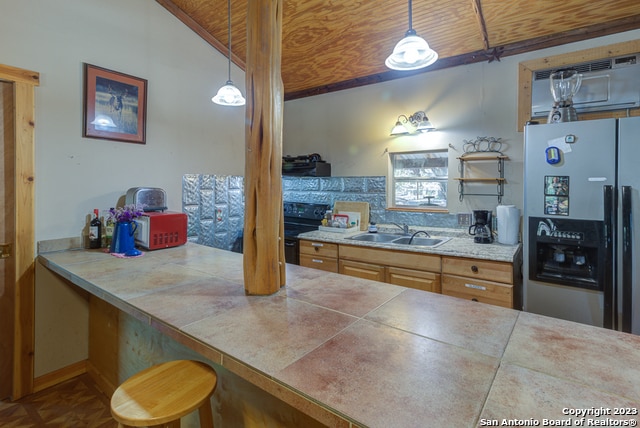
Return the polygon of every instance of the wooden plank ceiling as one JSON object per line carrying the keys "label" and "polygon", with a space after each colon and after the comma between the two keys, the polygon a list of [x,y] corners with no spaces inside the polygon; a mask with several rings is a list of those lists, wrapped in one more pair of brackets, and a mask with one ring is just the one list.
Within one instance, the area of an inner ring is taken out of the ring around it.
{"label": "wooden plank ceiling", "polygon": [[[294,99],[384,81],[422,72],[476,62],[498,60],[502,57],[552,46],[640,28],[640,2],[636,0],[446,0],[413,0],[413,27],[439,55],[439,60],[428,68],[412,72],[390,71],[383,63],[408,28],[408,4],[406,0],[284,0],[283,22],[282,73],[286,99]],[[227,0],[155,0],[227,57],[228,51]],[[245,0],[232,0],[232,61],[243,69],[246,56],[246,18],[247,4]]]}

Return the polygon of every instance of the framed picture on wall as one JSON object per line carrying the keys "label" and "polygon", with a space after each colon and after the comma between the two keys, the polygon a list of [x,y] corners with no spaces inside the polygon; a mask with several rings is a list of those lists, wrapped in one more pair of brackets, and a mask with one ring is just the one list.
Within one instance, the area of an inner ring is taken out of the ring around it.
{"label": "framed picture on wall", "polygon": [[147,80],[84,63],[84,70],[83,133],[83,137],[97,138],[143,144],[146,144],[146,108]]}

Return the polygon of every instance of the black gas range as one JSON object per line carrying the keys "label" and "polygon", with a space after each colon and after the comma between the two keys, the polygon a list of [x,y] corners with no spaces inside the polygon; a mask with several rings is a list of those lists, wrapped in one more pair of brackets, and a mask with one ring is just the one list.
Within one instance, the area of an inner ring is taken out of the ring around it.
{"label": "black gas range", "polygon": [[307,203],[297,202],[283,202],[284,214],[285,257],[286,263],[299,264],[299,242],[298,235],[305,232],[317,230],[324,216],[326,211],[330,209],[330,205],[326,204]]}

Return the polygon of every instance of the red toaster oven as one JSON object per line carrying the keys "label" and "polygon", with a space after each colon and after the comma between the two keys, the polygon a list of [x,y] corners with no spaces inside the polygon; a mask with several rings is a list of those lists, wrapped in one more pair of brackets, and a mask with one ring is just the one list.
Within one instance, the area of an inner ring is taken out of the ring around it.
{"label": "red toaster oven", "polygon": [[140,217],[136,219],[138,226],[135,233],[135,243],[146,249],[151,250],[180,246],[187,242],[187,214],[178,212],[146,212]]}

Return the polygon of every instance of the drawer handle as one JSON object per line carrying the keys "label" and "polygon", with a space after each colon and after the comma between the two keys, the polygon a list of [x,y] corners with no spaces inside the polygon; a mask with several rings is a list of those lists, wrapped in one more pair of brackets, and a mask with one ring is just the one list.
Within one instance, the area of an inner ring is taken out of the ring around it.
{"label": "drawer handle", "polygon": [[477,298],[472,298],[471,301],[478,302]]}
{"label": "drawer handle", "polygon": [[321,243],[311,243],[311,246],[316,247],[323,247],[323,244]]}
{"label": "drawer handle", "polygon": [[312,262],[315,263],[321,263],[319,264],[323,263],[323,260],[317,259],[312,259]]}
{"label": "drawer handle", "polygon": [[472,272],[477,273],[478,271],[478,267],[474,265],[472,265],[471,268]]}
{"label": "drawer handle", "polygon": [[465,286],[466,288],[470,288],[478,290],[486,291],[486,287],[474,284],[470,284],[466,283]]}

